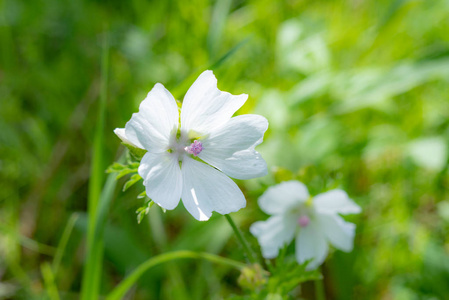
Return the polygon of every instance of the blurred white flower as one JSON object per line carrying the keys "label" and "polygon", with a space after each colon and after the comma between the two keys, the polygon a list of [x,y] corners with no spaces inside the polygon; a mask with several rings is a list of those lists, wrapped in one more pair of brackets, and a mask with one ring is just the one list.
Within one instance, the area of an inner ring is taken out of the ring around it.
{"label": "blurred white flower", "polygon": [[139,112],[134,114],[125,127],[124,135],[121,128],[114,131],[124,141],[148,151],[142,158],[138,172],[143,179],[147,194],[155,203],[168,210],[175,209],[181,198],[186,209],[198,220],[208,220],[213,211],[223,214],[237,211],[246,206],[246,200],[239,188],[228,176],[238,179],[248,179],[267,175],[266,163],[254,148],[263,141],[263,136],[268,127],[268,122],[264,117],[257,115],[248,115],[232,116],[245,102],[248,96],[244,94],[235,96],[217,89],[217,80],[211,71],[204,71],[189,89],[184,98],[180,115],[175,100],[169,91],[161,84],[157,83],[140,105]]}
{"label": "blurred white flower", "polygon": [[312,260],[307,266],[308,270],[315,269],[324,262],[328,252],[328,243],[341,250],[348,252],[352,251],[355,232],[355,225],[346,221],[338,214],[355,214],[361,211],[360,207],[351,200],[343,190],[332,190],[310,198],[307,187],[299,181],[288,181],[269,188],[258,200],[258,204],[263,211],[272,216],[267,220],[254,223],[250,229],[251,233],[256,236],[261,247],[262,253],[265,258],[275,258],[282,247],[296,238],[296,260],[301,264],[308,260]]}

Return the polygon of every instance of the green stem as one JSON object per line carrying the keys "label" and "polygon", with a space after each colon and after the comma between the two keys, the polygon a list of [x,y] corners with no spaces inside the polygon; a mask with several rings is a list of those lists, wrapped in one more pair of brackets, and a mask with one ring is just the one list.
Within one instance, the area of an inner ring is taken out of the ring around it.
{"label": "green stem", "polygon": [[155,266],[172,260],[185,258],[200,259],[204,259],[216,263],[230,266],[236,268],[240,270],[246,266],[245,264],[230,259],[207,253],[199,253],[191,251],[175,251],[159,255],[148,260],[143,263],[139,266],[127,277],[117,286],[116,286],[112,292],[107,295],[106,300],[118,300],[123,298],[127,292],[137,281],[142,275],[150,269]]}
{"label": "green stem", "polygon": [[325,300],[325,294],[323,282],[323,279],[319,279],[314,281],[315,289],[315,299],[318,300]]}
{"label": "green stem", "polygon": [[[150,214],[148,219],[153,239],[160,253],[166,253],[169,249],[168,240],[165,228],[162,219],[162,209],[154,209],[150,210]],[[190,299],[188,289],[183,279],[182,273],[178,265],[174,262],[169,262],[166,267],[167,274],[170,279],[173,292],[176,296],[175,298],[178,300],[186,300]]]}
{"label": "green stem", "polygon": [[254,254],[248,243],[234,222],[230,216],[231,215],[226,214],[225,217],[231,226],[233,230],[244,250],[245,251],[248,258],[251,263],[256,263],[257,261],[255,258]]}

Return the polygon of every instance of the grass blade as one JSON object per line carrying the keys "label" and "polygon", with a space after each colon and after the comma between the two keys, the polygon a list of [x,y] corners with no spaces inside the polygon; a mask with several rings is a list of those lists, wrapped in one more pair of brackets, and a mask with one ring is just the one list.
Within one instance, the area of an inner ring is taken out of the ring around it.
{"label": "grass blade", "polygon": [[215,3],[211,17],[211,19],[207,41],[207,44],[209,53],[210,61],[214,61],[217,53],[219,52],[220,47],[223,33],[231,6],[233,0],[220,0]]}
{"label": "grass blade", "polygon": [[59,242],[53,262],[52,266],[55,276],[57,276],[59,267],[71,234],[73,230],[75,224],[79,216],[77,213],[73,213],[75,214],[72,214],[66,225],[61,238]]}
{"label": "grass blade", "polygon": [[[83,276],[81,294],[81,299],[88,300],[98,299],[103,253],[103,240],[102,236],[104,224],[98,224],[98,217],[104,207],[98,209],[100,199],[101,189],[104,177],[103,155],[105,114],[107,94],[108,60],[108,43],[106,33],[103,42],[103,47],[101,69],[101,89],[99,105],[98,118],[95,135],[90,177],[89,183],[88,206],[89,222],[87,236],[87,260],[83,272]],[[106,188],[104,192],[109,192]]]}

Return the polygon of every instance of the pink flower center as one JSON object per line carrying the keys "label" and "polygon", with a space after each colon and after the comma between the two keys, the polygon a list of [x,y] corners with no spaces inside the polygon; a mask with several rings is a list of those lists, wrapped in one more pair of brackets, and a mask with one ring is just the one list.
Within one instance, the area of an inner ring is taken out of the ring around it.
{"label": "pink flower center", "polygon": [[299,217],[298,222],[299,225],[304,228],[305,227],[307,227],[310,222],[310,218],[306,215],[302,215],[304,216]]}
{"label": "pink flower center", "polygon": [[200,141],[196,140],[190,145],[191,146],[185,147],[185,151],[190,154],[193,154],[195,156],[199,155],[203,149],[202,143]]}

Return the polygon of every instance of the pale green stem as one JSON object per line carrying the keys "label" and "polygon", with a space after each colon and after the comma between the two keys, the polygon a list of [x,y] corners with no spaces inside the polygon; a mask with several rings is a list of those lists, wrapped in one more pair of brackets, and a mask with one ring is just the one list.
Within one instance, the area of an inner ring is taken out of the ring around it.
{"label": "pale green stem", "polygon": [[36,241],[32,239],[20,234],[21,233],[16,233],[15,231],[10,229],[5,225],[0,225],[0,232],[4,232],[8,234],[17,234],[19,244],[25,248],[29,249],[29,250],[37,252],[44,255],[53,256],[55,253],[56,248]]}
{"label": "pale green stem", "polygon": [[66,225],[61,238],[59,242],[53,262],[52,266],[55,276],[57,276],[59,268],[61,262],[68,242],[73,229],[76,222],[78,218],[78,213],[73,213],[75,214],[72,214]]}
{"label": "pale green stem", "polygon": [[247,255],[248,259],[251,263],[256,263],[257,261],[255,258],[254,254],[248,243],[234,222],[230,216],[231,215],[226,214],[225,217],[231,226],[236,236]]}
{"label": "pale green stem", "polygon": [[218,256],[213,254],[189,251],[175,251],[159,255],[148,260],[143,263],[139,266],[127,277],[117,286],[116,286],[112,292],[107,295],[106,300],[118,300],[123,298],[127,292],[137,281],[143,274],[153,267],[160,264],[177,259],[187,258],[198,259],[204,259],[216,263],[231,266],[240,270],[246,266],[246,265],[237,261],[230,259]]}

